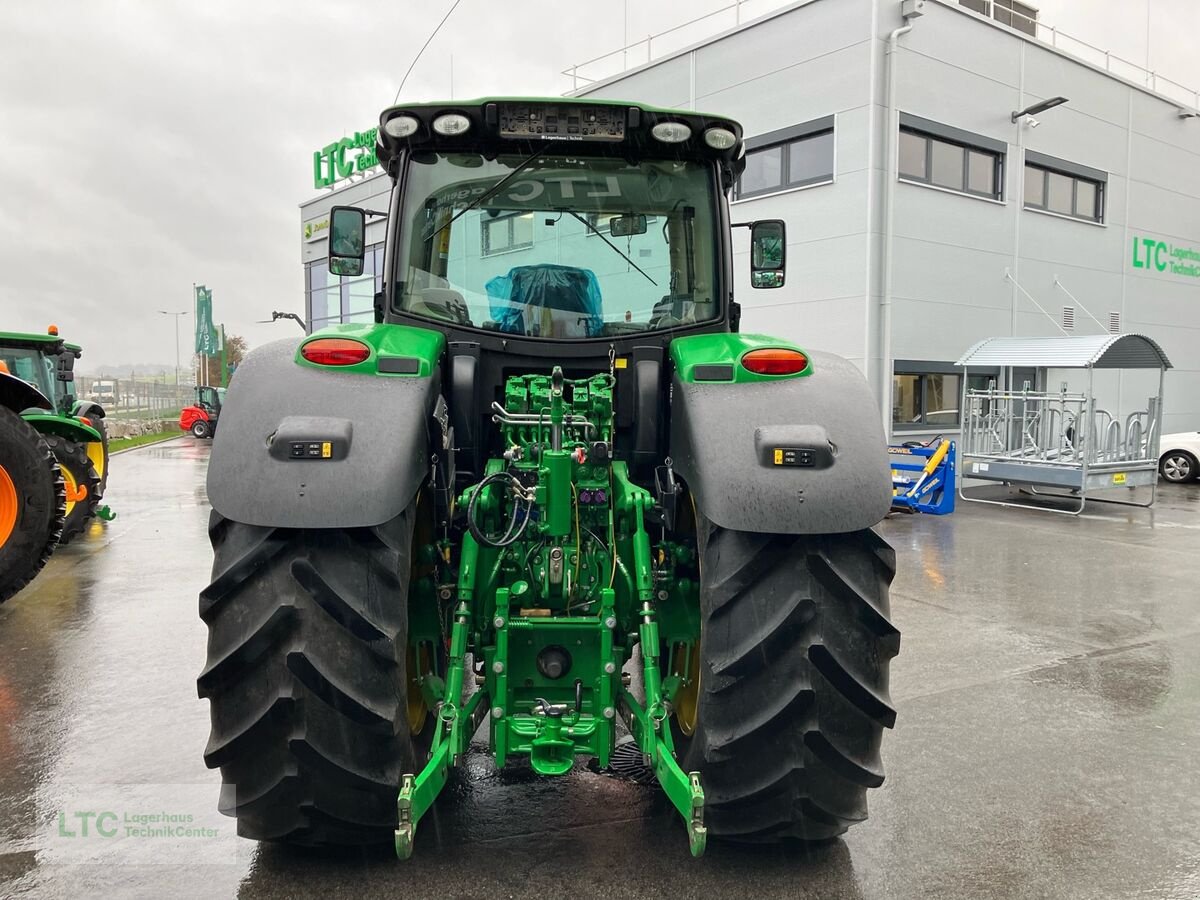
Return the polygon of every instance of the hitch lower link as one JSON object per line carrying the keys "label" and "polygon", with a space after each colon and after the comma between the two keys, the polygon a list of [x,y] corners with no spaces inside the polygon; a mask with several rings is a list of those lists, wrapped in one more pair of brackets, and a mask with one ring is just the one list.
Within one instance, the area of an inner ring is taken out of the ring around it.
{"label": "hitch lower link", "polygon": [[[644,706],[623,684],[619,689],[619,705],[631,733],[668,798],[685,822],[692,857],[703,855],[708,832],[704,820],[705,795],[698,772],[685,773],[676,759],[669,722],[670,697],[664,694],[659,661],[659,631],[654,608],[649,544],[642,520],[642,509],[649,496],[639,489],[631,498],[636,526],[633,543],[636,590],[641,606],[637,614],[643,665]],[[397,802],[398,824],[395,834],[396,855],[402,860],[412,856],[417,825],[447,782],[449,767],[456,765],[490,708],[493,714],[506,715],[501,707],[491,708],[487,690],[479,690],[462,704],[470,620],[470,590],[460,590],[459,603],[454,613],[443,699],[437,711],[439,725],[428,762],[418,775],[403,774]],[[542,701],[542,719],[533,745],[543,744],[541,764],[534,767],[544,774],[562,774],[570,770],[574,750],[560,734],[568,713]],[[463,566],[474,566],[476,546],[468,539]],[[604,630],[603,650],[611,657],[611,625]],[[507,647],[505,628],[500,627],[497,642],[502,651]],[[611,590],[602,615],[611,622]],[[509,592],[503,589],[497,597],[506,606]],[[503,674],[496,689],[503,694],[505,681]],[[504,748],[497,748],[499,762],[503,760]],[[577,698],[575,717],[580,712]]]}

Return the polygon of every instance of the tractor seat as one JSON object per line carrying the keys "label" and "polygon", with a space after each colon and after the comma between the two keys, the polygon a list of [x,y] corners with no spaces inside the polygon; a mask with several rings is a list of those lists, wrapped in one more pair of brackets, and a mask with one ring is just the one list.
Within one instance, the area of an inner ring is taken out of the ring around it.
{"label": "tractor seat", "polygon": [[602,302],[596,276],[589,270],[568,266],[546,264],[513,268],[507,275],[491,279],[486,286],[493,317],[499,330],[511,333],[557,338],[575,338],[596,336],[602,328]]}

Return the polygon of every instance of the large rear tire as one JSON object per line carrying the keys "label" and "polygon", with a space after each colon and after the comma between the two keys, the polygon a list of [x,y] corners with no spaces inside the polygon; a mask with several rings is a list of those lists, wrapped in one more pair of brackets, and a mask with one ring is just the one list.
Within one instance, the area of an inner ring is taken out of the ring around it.
{"label": "large rear tire", "polygon": [[55,549],[62,531],[66,502],[63,478],[47,443],[30,425],[9,409],[0,407],[0,604],[17,593],[41,570]]}
{"label": "large rear tire", "polygon": [[88,521],[94,518],[102,490],[101,479],[88,454],[86,445],[53,435],[46,435],[45,439],[62,472],[66,491],[66,513],[58,546],[65,546],[85,530]]}
{"label": "large rear tire", "polygon": [[238,834],[253,839],[309,845],[384,843],[393,840],[401,773],[418,771],[424,734],[414,741],[408,723],[406,653],[415,506],[380,527],[340,530],[299,530],[253,527],[212,514],[209,531],[215,554],[212,582],[200,595],[200,616],[209,626],[207,665],[198,680],[199,695],[211,699],[211,736],[203,758],[210,768],[220,767],[223,783],[220,811],[236,817]]}
{"label": "large rear tire", "polygon": [[867,817],[866,790],[881,785],[884,777],[879,752],[883,728],[894,726],[895,714],[888,695],[888,663],[899,649],[899,633],[888,619],[888,589],[895,572],[894,551],[871,530],[839,535],[804,536],[745,533],[721,528],[699,516],[698,539],[701,556],[701,642],[699,699],[692,736],[674,731],[683,770],[700,772],[706,796],[705,821],[713,837],[752,842],[831,839]]}

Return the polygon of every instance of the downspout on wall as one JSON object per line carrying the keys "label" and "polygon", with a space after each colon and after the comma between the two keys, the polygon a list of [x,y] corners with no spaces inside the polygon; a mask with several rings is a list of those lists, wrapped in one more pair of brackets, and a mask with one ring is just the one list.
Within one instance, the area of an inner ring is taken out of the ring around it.
{"label": "downspout on wall", "polygon": [[884,227],[882,239],[883,267],[883,286],[879,317],[880,339],[879,396],[885,434],[890,438],[891,428],[893,368],[891,314],[892,296],[895,189],[898,179],[898,155],[897,151],[899,119],[896,103],[896,53],[899,38],[913,29],[912,19],[922,15],[922,3],[915,0],[904,0],[900,5],[905,24],[893,30],[888,36],[885,49],[886,91],[886,125],[884,135],[885,180],[884,199]]}

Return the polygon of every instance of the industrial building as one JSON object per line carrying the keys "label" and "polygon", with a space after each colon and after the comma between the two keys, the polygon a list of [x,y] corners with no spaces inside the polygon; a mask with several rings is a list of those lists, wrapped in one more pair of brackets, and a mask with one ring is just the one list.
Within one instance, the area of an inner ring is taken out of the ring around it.
{"label": "industrial building", "polygon": [[[977,341],[992,337],[1143,332],[1158,342],[1174,365],[1166,378],[1164,432],[1200,429],[1200,124],[1195,93],[1039,22],[1034,7],[1008,0],[810,0],[794,3],[641,65],[589,82],[580,68],[576,94],[733,115],[746,127],[747,166],[733,198],[733,221],[779,218],[788,222],[788,284],[775,291],[750,290],[745,230],[735,230],[736,295],[743,308],[742,330],[775,334],[847,356],[867,374],[895,435],[953,432],[959,423],[960,371],[954,363]],[[314,328],[329,322],[369,320],[382,266],[383,220],[367,233],[376,248],[361,279],[343,281],[327,275],[323,229],[334,203],[387,209],[388,178],[357,174],[373,163],[367,131],[314,153],[314,184],[331,189],[301,206],[302,260],[306,267],[306,316]],[[1096,378],[1118,408],[1141,408],[1158,387],[1151,375],[1104,373]],[[1060,374],[1032,368],[975,373],[979,381],[1055,390]],[[495,246],[509,250],[519,245],[521,222],[501,220]]]}

